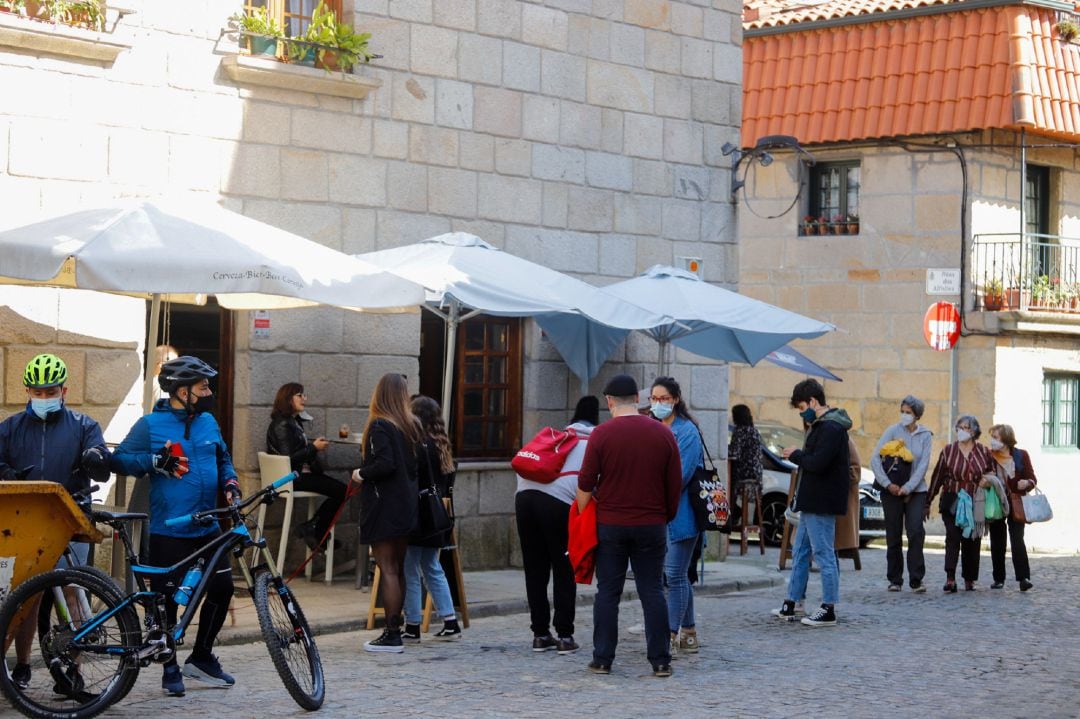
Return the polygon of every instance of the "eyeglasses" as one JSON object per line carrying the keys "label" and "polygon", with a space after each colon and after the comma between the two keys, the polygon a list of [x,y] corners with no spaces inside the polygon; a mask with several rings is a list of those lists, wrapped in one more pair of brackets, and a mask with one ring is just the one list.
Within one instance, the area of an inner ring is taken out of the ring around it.
{"label": "eyeglasses", "polygon": [[307,399],[307,395],[304,393],[297,393],[293,396],[299,397],[305,400]]}
{"label": "eyeglasses", "polygon": [[649,401],[659,403],[672,403],[675,398],[669,395],[666,395],[661,397],[655,396],[650,396]]}

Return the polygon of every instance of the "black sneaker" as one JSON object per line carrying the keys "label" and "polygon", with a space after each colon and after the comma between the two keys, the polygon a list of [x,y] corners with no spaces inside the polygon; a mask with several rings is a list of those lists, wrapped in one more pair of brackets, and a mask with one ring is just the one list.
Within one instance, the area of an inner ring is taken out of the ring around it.
{"label": "black sneaker", "polygon": [[419,624],[408,624],[407,622],[401,635],[402,642],[410,644],[419,644],[421,641],[421,632]]}
{"label": "black sneaker", "polygon": [[794,621],[796,618],[796,603],[791,600],[785,600],[783,604],[780,608],[772,610],[772,615],[784,621]]}
{"label": "black sneaker", "polygon": [[801,623],[808,626],[817,627],[835,626],[837,622],[833,605],[822,604],[820,608],[816,610],[811,614],[802,618]]}
{"label": "black sneaker", "polygon": [[176,665],[164,666],[162,681],[162,689],[168,696],[181,697],[185,696],[185,687],[180,668]]}
{"label": "black sneaker", "polygon": [[557,643],[554,637],[549,634],[547,635],[534,637],[532,648],[533,652],[542,652],[554,649],[556,649]]}
{"label": "black sneaker", "polygon": [[193,654],[186,660],[183,670],[183,675],[211,686],[227,688],[235,685],[235,679],[223,670],[217,656],[211,655],[206,659],[196,659]]}
{"label": "black sneaker", "polygon": [[607,675],[611,673],[611,665],[592,660],[587,666],[588,671],[595,674]]}
{"label": "black sneaker", "polygon": [[1019,587],[1021,592],[1026,592],[1033,588],[1033,583],[1028,579],[1024,579],[1019,581]]}
{"label": "black sneaker", "polygon": [[387,628],[383,632],[379,637],[364,643],[363,650],[370,652],[395,653],[401,653],[404,649],[402,641],[401,631]]}
{"label": "black sneaker", "polygon": [[570,637],[559,637],[556,642],[556,650],[559,655],[567,655],[572,654],[578,651],[580,647],[575,641],[573,637],[569,636]]}
{"label": "black sneaker", "polygon": [[912,583],[911,588],[912,592],[917,593],[926,593],[926,586],[921,583]]}
{"label": "black sneaker", "polygon": [[441,641],[454,641],[462,638],[462,631],[457,619],[450,620],[445,620],[443,628],[433,635],[435,639]]}
{"label": "black sneaker", "polygon": [[666,678],[672,676],[673,671],[670,664],[660,664],[656,665],[653,665],[653,677]]}
{"label": "black sneaker", "polygon": [[25,690],[29,685],[31,677],[31,667],[27,664],[17,663],[11,673],[11,680],[16,687],[21,690]]}

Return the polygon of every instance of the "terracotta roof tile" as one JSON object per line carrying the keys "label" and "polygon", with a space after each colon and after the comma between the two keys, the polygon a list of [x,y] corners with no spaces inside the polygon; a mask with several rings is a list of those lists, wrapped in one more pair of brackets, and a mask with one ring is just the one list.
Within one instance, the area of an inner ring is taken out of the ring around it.
{"label": "terracotta roof tile", "polygon": [[963,0],[820,0],[750,0],[744,3],[744,29],[752,29],[774,27],[799,23],[847,17],[854,17],[903,9],[958,3]]}
{"label": "terracotta roof tile", "polygon": [[[1060,42],[1052,28],[1057,20],[1054,10],[1024,4],[965,10],[956,2],[956,11],[893,19],[884,14],[880,21],[746,37],[744,45],[743,143],[750,146],[761,136],[776,134],[795,135],[803,144],[956,132],[988,128],[1026,128],[1049,135],[1080,139],[1080,46]],[[852,13],[858,7],[886,8],[887,0],[831,0],[816,7]]]}

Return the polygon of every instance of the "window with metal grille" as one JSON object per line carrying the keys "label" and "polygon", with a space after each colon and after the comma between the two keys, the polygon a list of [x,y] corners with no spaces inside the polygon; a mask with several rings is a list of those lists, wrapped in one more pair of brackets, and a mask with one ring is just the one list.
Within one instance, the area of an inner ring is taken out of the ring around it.
{"label": "window with metal grille", "polygon": [[1080,448],[1078,440],[1078,427],[1080,423],[1078,416],[1078,390],[1080,390],[1080,375],[1051,375],[1044,375],[1042,405],[1043,414],[1042,423],[1042,446],[1047,447]]}
{"label": "window with metal grille", "polygon": [[825,162],[820,162],[809,168],[809,185],[808,212],[801,227],[802,234],[859,234],[859,209],[860,165],[859,161]]}

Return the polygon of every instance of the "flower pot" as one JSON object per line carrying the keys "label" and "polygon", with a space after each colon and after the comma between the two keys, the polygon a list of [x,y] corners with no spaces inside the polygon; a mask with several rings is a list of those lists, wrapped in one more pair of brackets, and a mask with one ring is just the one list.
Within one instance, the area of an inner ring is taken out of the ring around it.
{"label": "flower pot", "polygon": [[40,17],[42,8],[42,3],[38,0],[26,0],[24,13],[27,18],[36,18]]}
{"label": "flower pot", "polygon": [[276,57],[277,53],[277,39],[272,37],[254,36],[248,36],[249,54],[270,57]]}
{"label": "flower pot", "polygon": [[854,235],[859,233],[859,222],[850,222],[850,220],[847,224],[847,233]]}
{"label": "flower pot", "polygon": [[815,227],[814,223],[804,223],[802,227],[802,235],[811,235],[816,234]]}
{"label": "flower pot", "polygon": [[987,311],[1000,311],[1004,305],[1004,296],[999,293],[995,294],[984,294],[983,299],[983,309]]}
{"label": "flower pot", "polygon": [[846,223],[839,222],[830,223],[832,229],[832,233],[838,235],[847,234],[847,228]]}
{"label": "flower pot", "polygon": [[828,223],[819,223],[817,227],[818,233],[820,235],[825,235],[830,234],[830,228]]}
{"label": "flower pot", "polygon": [[329,71],[334,71],[339,70],[339,61],[340,55],[337,51],[324,50],[320,58],[317,53],[315,67]]}
{"label": "flower pot", "polygon": [[1003,307],[1007,309],[1016,309],[1020,307],[1020,288],[1009,288],[1005,290],[1003,297]]}
{"label": "flower pot", "polygon": [[314,67],[315,61],[315,49],[309,46],[303,54],[296,58],[294,58],[294,63],[306,66]]}

